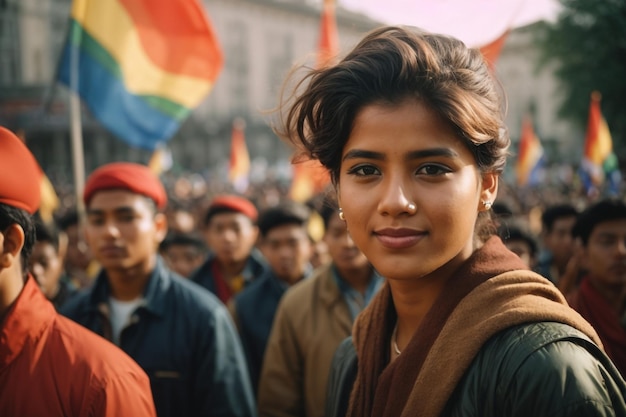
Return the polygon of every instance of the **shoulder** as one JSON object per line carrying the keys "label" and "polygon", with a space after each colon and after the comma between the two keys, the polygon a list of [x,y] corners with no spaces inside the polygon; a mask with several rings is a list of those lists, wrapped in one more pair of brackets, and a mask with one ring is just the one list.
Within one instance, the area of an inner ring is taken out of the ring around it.
{"label": "shoulder", "polygon": [[53,345],[48,348],[57,353],[55,357],[61,361],[68,360],[72,368],[72,375],[76,376],[76,372],[81,370],[89,373],[103,381],[108,379],[129,376],[139,379],[147,378],[144,372],[135,361],[130,358],[126,353],[105,339],[80,325],[65,317],[57,315],[51,330],[52,334],[49,340]]}
{"label": "shoulder", "polygon": [[[465,386],[482,386],[487,396],[496,395],[493,399],[483,398],[482,403],[498,404],[499,412],[508,415],[562,416],[569,415],[584,415],[590,410],[624,408],[625,385],[621,377],[605,354],[584,334],[565,324],[550,322],[541,322],[516,326],[495,336],[486,343],[467,373],[467,379],[478,378]],[[535,398],[532,402],[525,401],[524,398]]]}
{"label": "shoulder", "polygon": [[342,341],[335,353],[333,358],[328,382],[327,393],[327,401],[324,415],[332,417],[345,416],[347,412],[350,395],[357,375],[358,365],[358,360],[356,350],[350,336]]}
{"label": "shoulder", "polygon": [[248,285],[238,294],[235,296],[235,300],[236,304],[244,303],[249,302],[256,298],[261,294],[267,291],[271,286],[272,275],[271,271],[267,271],[255,279]]}
{"label": "shoulder", "polygon": [[313,299],[319,292],[319,287],[329,279],[333,279],[330,267],[324,266],[317,269],[311,276],[300,281],[287,290],[281,303],[292,308],[296,307],[296,308],[300,309],[303,303],[311,303]]}
{"label": "shoulder", "polygon": [[91,288],[86,288],[88,289],[79,290],[60,307],[59,312],[66,317],[75,318],[80,315],[86,309],[90,306],[91,302]]}

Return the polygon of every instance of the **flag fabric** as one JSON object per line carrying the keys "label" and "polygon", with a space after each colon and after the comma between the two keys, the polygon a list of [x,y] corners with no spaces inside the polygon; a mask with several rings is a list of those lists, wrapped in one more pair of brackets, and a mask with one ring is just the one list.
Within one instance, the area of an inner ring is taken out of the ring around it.
{"label": "flag fabric", "polygon": [[330,183],[330,176],[327,169],[317,160],[306,160],[292,163],[293,173],[289,197],[294,200],[300,202],[305,202],[315,195],[323,191]]}
{"label": "flag fabric", "polygon": [[510,31],[511,30],[506,30],[502,35],[495,40],[485,45],[480,47],[479,49],[486,61],[490,69],[493,70],[495,67],[495,65]]}
{"label": "flag fabric", "polygon": [[250,163],[250,158],[246,144],[244,131],[245,127],[245,122],[241,119],[237,119],[233,122],[229,166],[229,180],[236,192],[245,193],[249,185]]}
{"label": "flag fabric", "polygon": [[601,187],[607,177],[612,180],[609,186],[615,186],[614,181],[619,182],[619,168],[617,163],[617,159],[613,152],[612,141],[611,135],[606,121],[601,112],[600,103],[601,97],[598,92],[592,92],[591,97],[587,128],[585,139],[584,152],[581,167],[581,177],[587,192],[591,193]]}
{"label": "flag fabric", "polygon": [[40,190],[41,197],[39,211],[40,218],[47,224],[51,224],[54,220],[54,214],[60,204],[58,196],[53,185],[46,174],[41,169]]}
{"label": "flag fabric", "polygon": [[167,171],[170,170],[173,165],[173,158],[170,150],[164,143],[160,143],[157,147],[153,152],[148,163],[148,166],[153,173],[158,176]]}
{"label": "flag fabric", "polygon": [[339,53],[339,43],[338,32],[335,15],[335,0],[324,0],[320,21],[320,30],[318,46],[317,61],[317,67],[322,68],[330,65],[335,61]]}
{"label": "flag fabric", "polygon": [[[330,177],[327,170],[316,160],[306,160],[292,163],[292,181],[289,195],[294,201],[304,202],[323,190],[330,182]],[[338,32],[335,15],[335,0],[324,0],[320,20],[320,30],[317,55],[317,68],[323,68],[332,65],[337,59],[339,52],[339,45]]]}
{"label": "flag fabric", "polygon": [[535,133],[530,116],[524,118],[522,125],[521,133],[516,164],[515,168],[517,184],[519,186],[531,186],[538,185],[541,181],[541,173],[544,161],[544,151],[539,139]]}
{"label": "flag fabric", "polygon": [[57,76],[59,81],[78,93],[93,114],[107,129],[130,145],[154,150],[157,144],[171,138],[191,111],[202,102],[211,89],[223,65],[223,58],[215,33],[199,0],[158,1],[146,0],[73,0],[70,25],[66,44],[61,57]]}

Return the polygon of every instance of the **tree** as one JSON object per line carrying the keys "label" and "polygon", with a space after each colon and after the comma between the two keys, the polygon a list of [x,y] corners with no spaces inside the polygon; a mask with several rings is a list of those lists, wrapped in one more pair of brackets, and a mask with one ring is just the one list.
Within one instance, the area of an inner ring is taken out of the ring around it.
{"label": "tree", "polygon": [[626,108],[626,0],[560,0],[563,8],[556,22],[545,25],[538,33],[538,42],[541,53],[540,66],[555,65],[555,74],[559,82],[562,101],[559,110],[559,116],[573,121],[582,127],[586,126],[591,92],[595,90],[602,94],[602,112],[606,119],[612,135],[615,153],[624,161],[626,154],[626,119],[624,115]]}

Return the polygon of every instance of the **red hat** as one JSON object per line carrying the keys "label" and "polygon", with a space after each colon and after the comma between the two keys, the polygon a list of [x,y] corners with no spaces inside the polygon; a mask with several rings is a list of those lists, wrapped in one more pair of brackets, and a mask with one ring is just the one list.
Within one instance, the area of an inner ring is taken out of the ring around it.
{"label": "red hat", "polygon": [[130,191],[151,198],[159,209],[163,209],[167,202],[167,194],[161,182],[155,174],[146,166],[134,163],[122,162],[116,162],[107,164],[97,169],[88,177],[83,194],[83,200],[86,206],[97,191],[119,189]]}
{"label": "red hat", "polygon": [[40,188],[42,173],[39,165],[32,154],[26,146],[17,136],[7,129],[0,127],[0,203],[25,210],[32,214],[36,212],[39,206],[41,193]]}
{"label": "red hat", "polygon": [[220,209],[225,209],[244,214],[254,222],[256,222],[258,216],[258,212],[254,204],[247,199],[246,198],[234,195],[222,195],[214,198],[210,203],[205,221],[207,223],[212,213],[216,212]]}

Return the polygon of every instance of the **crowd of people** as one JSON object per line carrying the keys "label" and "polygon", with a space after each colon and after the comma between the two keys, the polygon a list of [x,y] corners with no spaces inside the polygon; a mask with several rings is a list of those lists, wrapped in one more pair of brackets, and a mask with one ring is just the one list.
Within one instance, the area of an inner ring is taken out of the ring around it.
{"label": "crowd of people", "polygon": [[40,169],[25,145],[10,131],[0,127],[0,415],[5,416],[377,416],[626,416],[626,204],[621,197],[584,202],[569,200],[516,204],[500,179],[510,143],[503,123],[498,86],[479,52],[454,39],[403,27],[384,27],[370,32],[338,65],[310,71],[282,107],[286,112],[277,133],[328,169],[333,185],[304,204],[291,200],[285,190],[263,193],[205,192],[183,201],[167,182],[139,163],[115,162],[99,167],[88,176],[81,198],[85,212],[64,209],[51,224],[38,218]]}

